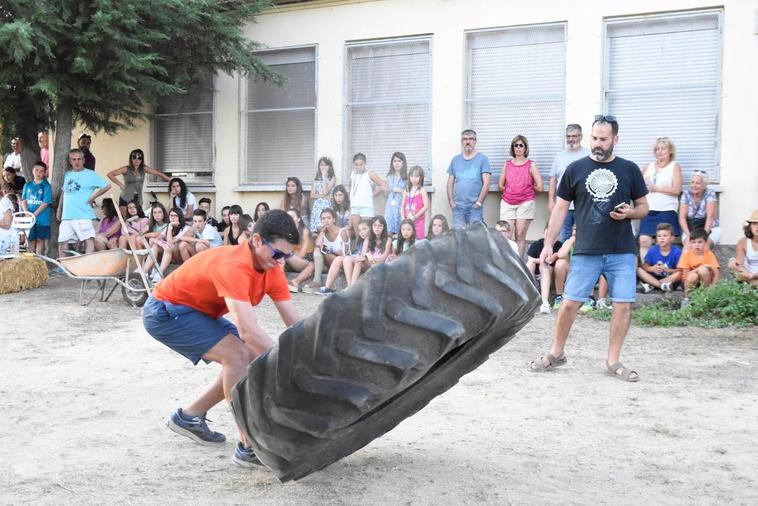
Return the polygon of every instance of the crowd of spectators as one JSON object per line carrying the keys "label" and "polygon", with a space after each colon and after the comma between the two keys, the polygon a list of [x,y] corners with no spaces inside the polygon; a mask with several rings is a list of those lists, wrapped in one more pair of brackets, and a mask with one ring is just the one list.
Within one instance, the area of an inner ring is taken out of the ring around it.
{"label": "crowd of spectators", "polygon": [[[409,167],[404,153],[397,151],[391,154],[386,174],[369,170],[366,155],[355,153],[347,185],[337,184],[333,161],[327,156],[320,158],[308,192],[298,177],[288,177],[278,206],[289,213],[301,231],[301,242],[285,266],[296,273],[289,283],[290,290],[329,295],[340,272],[350,287],[370,266],[391,261],[422,239],[432,240],[450,228],[444,214],[429,218],[430,197],[424,185],[425,170],[417,165]],[[180,263],[207,249],[222,245],[236,245],[248,240],[255,222],[270,208],[262,201],[248,215],[239,204],[226,205],[215,219],[210,198],[197,199],[181,178],[169,176],[146,164],[143,150],[132,149],[126,164],[107,173],[108,180],[122,190],[117,204],[126,226],[119,222],[114,201],[102,199],[98,229],[93,226],[95,200],[112,186],[94,171],[96,160],[91,150],[91,137],[83,132],[69,155],[69,164],[56,213],[61,223],[58,240],[61,257],[73,241],[83,244],[85,252],[118,248],[150,248],[159,265],[148,259],[146,266],[157,283],[172,263]],[[639,223],[638,287],[641,291],[685,289],[685,294],[699,283],[711,284],[718,279],[718,262],[712,262],[710,248],[720,240],[717,195],[708,185],[708,174],[696,169],[685,187],[673,140],[663,136],[653,142],[652,160],[640,169],[648,191],[649,212]],[[540,262],[541,238],[527,250],[526,235],[536,213],[536,194],[546,190],[538,166],[529,157],[529,140],[523,135],[515,135],[509,145],[509,157],[496,180],[499,194],[499,221],[495,224],[517,256],[524,258],[541,288],[544,313],[561,305],[563,287],[572,257],[574,210],[572,201],[551,258]],[[37,223],[28,236],[30,250],[41,254],[50,235],[53,192],[47,180],[49,156],[48,135],[39,133],[40,160],[33,166],[33,180],[27,182],[21,173],[20,139],[11,140],[11,152],[5,157],[0,202],[0,237],[9,232],[13,210],[34,212]],[[452,227],[463,227],[483,220],[482,208],[490,188],[491,165],[487,156],[476,149],[477,133],[468,128],[461,133],[461,152],[450,160],[445,194],[453,216]],[[571,123],[565,130],[565,148],[555,155],[547,180],[547,212],[553,212],[558,187],[569,164],[589,156],[589,150],[582,146],[582,127]],[[752,215],[729,267],[739,279],[754,284],[758,283],[754,224],[758,211]],[[144,182],[147,174],[168,182],[169,206],[153,201],[147,208],[142,199]],[[585,308],[611,306],[606,298],[607,288],[602,278],[598,280],[599,297],[589,296]],[[374,204],[378,195],[386,197],[383,213],[377,213]],[[552,289],[557,293],[552,305],[548,300]]]}

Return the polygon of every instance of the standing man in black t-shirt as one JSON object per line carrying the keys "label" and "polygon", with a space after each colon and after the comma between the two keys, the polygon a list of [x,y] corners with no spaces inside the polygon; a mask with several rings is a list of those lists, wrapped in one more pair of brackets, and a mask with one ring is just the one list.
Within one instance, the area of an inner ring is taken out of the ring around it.
{"label": "standing man in black t-shirt", "polygon": [[577,160],[569,165],[558,187],[556,204],[551,215],[543,249],[540,258],[544,262],[553,252],[553,244],[565,219],[570,202],[575,202],[576,241],[563,301],[558,312],[554,339],[550,353],[531,362],[529,366],[532,371],[547,371],[566,363],[564,347],[577,313],[601,274],[608,280],[613,307],[606,367],[609,374],[626,381],[638,381],[640,375],[620,363],[620,352],[631,321],[631,305],[636,299],[636,249],[631,220],[642,218],[648,214],[647,189],[639,167],[632,162],[615,156],[613,150],[618,141],[618,122],[614,116],[595,116],[592,127],[590,156]]}

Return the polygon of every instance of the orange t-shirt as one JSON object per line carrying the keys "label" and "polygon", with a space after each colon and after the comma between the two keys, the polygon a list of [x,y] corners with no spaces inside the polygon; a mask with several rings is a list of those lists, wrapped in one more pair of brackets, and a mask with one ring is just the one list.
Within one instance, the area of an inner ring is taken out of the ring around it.
{"label": "orange t-shirt", "polygon": [[249,300],[253,306],[259,304],[265,294],[275,301],[291,300],[284,270],[278,267],[258,273],[252,266],[252,250],[246,241],[244,244],[214,248],[192,257],[180,267],[156,286],[153,295],[156,299],[190,307],[217,319],[228,311],[224,298],[228,297],[238,300]]}
{"label": "orange t-shirt", "polygon": [[704,251],[704,256],[697,256],[693,249],[687,249],[681,256],[677,267],[681,269],[692,270],[702,265],[708,265],[718,270],[720,267],[716,258],[712,251],[708,250]]}

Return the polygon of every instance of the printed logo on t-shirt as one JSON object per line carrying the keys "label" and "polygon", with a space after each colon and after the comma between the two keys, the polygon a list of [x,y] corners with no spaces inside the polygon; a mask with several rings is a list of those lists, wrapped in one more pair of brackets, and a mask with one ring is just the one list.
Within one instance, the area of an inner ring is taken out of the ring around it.
{"label": "printed logo on t-shirt", "polygon": [[72,178],[66,182],[66,187],[64,191],[66,193],[75,193],[81,190],[81,186],[78,181]]}
{"label": "printed logo on t-shirt", "polygon": [[600,168],[595,170],[588,175],[585,182],[585,186],[587,190],[592,196],[595,202],[608,202],[610,198],[616,191],[618,187],[618,180],[614,173],[607,169]]}

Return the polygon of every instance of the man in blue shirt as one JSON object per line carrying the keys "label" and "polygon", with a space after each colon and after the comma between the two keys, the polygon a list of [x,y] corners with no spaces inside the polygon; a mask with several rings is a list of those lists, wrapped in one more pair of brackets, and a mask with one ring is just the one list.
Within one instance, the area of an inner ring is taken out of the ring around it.
{"label": "man in blue shirt", "polygon": [[50,184],[45,178],[47,167],[44,162],[38,161],[32,169],[34,180],[25,184],[22,193],[21,207],[23,211],[33,213],[36,219],[35,225],[30,230],[27,238],[28,242],[28,250],[40,255],[44,254],[45,248],[45,242],[50,239],[50,233],[51,215],[50,206],[52,202],[52,190]]}
{"label": "man in blue shirt", "polygon": [[476,151],[476,131],[468,129],[461,132],[462,153],[453,157],[448,169],[447,195],[449,204],[453,211],[453,227],[460,228],[482,221],[482,207],[488,191],[492,171],[487,157]]}
{"label": "man in blue shirt", "polygon": [[91,222],[96,217],[92,207],[95,199],[108,191],[111,185],[93,170],[84,170],[84,155],[80,149],[70,149],[69,156],[70,169],[66,172],[61,193],[61,202],[58,207],[57,218],[61,221],[58,236],[59,253],[61,257],[65,256],[68,240],[85,241],[87,254],[94,252],[94,242],[95,230]]}

